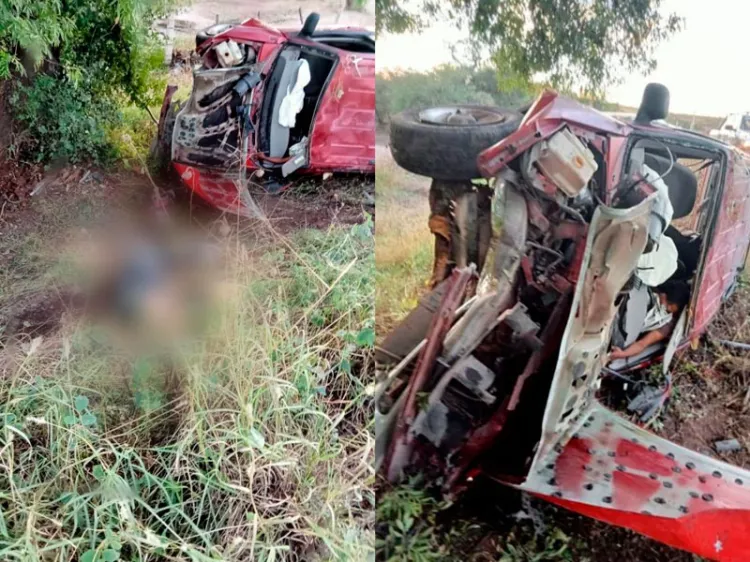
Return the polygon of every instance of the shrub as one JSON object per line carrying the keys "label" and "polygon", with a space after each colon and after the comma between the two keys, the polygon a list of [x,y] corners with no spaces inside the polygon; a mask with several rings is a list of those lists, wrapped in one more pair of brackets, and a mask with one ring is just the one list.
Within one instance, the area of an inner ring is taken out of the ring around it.
{"label": "shrub", "polygon": [[45,58],[52,56],[52,49],[60,44],[64,35],[71,32],[72,22],[62,14],[62,6],[60,0],[7,0],[0,3],[0,79],[8,79],[11,75],[11,71],[23,72],[24,68],[20,56],[21,52],[28,53],[36,66]]}
{"label": "shrub", "polygon": [[40,74],[29,87],[19,87],[12,99],[12,104],[16,110],[16,119],[25,126],[32,140],[25,152],[32,152],[35,161],[46,161],[56,159],[64,159],[74,162],[89,159],[98,162],[106,162],[114,156],[114,151],[108,140],[107,129],[119,120],[119,111],[111,99],[93,93],[87,84],[77,84],[69,80]]}
{"label": "shrub", "polygon": [[[26,151],[33,150],[35,160],[64,157],[73,161],[89,158],[100,160],[115,151],[107,140],[107,126],[119,118],[117,108],[128,100],[141,108],[159,103],[164,81],[154,78],[154,71],[163,64],[159,38],[152,28],[153,20],[164,15],[182,0],[75,0],[30,1],[8,0],[0,4],[0,80],[26,74],[32,81],[29,86],[21,88],[14,98],[14,105],[32,140]],[[44,76],[35,78],[31,76],[43,61]]]}
{"label": "shrub", "polygon": [[477,69],[462,66],[442,65],[426,73],[418,72],[399,72],[379,75],[377,80],[376,111],[380,123],[386,123],[393,114],[414,107],[424,107],[450,103],[494,105],[507,108],[517,107],[530,99],[534,92],[534,88],[510,82],[498,75],[496,70],[490,67]]}

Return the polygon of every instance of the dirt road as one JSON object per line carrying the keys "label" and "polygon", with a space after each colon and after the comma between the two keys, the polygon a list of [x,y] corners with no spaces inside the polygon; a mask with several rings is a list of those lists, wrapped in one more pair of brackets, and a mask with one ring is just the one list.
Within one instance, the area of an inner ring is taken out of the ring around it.
{"label": "dirt road", "polygon": [[296,2],[292,0],[274,0],[249,4],[239,3],[233,0],[208,0],[196,2],[176,15],[176,27],[184,32],[206,28],[217,21],[228,21],[239,20],[255,17],[279,28],[295,28],[300,26],[300,12],[303,18],[313,11],[318,12],[321,16],[319,26],[351,26],[375,28],[375,0],[366,0],[362,11],[346,10],[345,0],[322,0],[318,2]]}

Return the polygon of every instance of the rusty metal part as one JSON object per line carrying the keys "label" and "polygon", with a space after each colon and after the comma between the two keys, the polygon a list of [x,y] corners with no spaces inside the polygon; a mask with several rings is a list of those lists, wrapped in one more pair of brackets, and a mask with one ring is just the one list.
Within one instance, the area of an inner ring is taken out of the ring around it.
{"label": "rusty metal part", "polygon": [[493,236],[492,219],[492,201],[494,193],[493,189],[489,187],[477,187],[478,206],[478,214],[477,218],[478,224],[478,258],[477,269],[479,273],[483,270],[492,241]]}
{"label": "rusty metal part", "polygon": [[586,236],[588,225],[570,221],[562,221],[556,224],[555,224],[552,230],[552,236],[556,239],[571,239],[576,240]]}
{"label": "rusty metal part", "polygon": [[[374,397],[375,411],[375,470],[379,471],[390,443],[397,414],[403,408],[404,396],[403,389],[388,410],[381,408],[381,399],[387,392],[392,398],[398,391],[391,392],[391,387],[401,374],[414,360],[427,342],[425,338],[411,350],[403,358],[384,378],[376,389]],[[476,297],[473,297],[456,309],[455,318],[460,318],[472,304]]]}
{"label": "rusty metal part", "polygon": [[530,199],[527,204],[528,206],[529,221],[542,232],[544,233],[548,231],[550,227],[550,222],[545,215],[543,210],[539,201],[535,199]]}
{"label": "rusty metal part", "polygon": [[450,240],[451,232],[451,221],[447,216],[432,214],[429,219],[428,224],[430,231],[434,234],[447,240]]}
{"label": "rusty metal part", "polygon": [[495,325],[499,315],[513,303],[513,291],[525,249],[528,230],[528,213],[525,196],[511,184],[506,184],[503,194],[505,202],[503,207],[502,230],[494,253],[491,271],[486,267],[479,288],[481,292],[475,304],[459,322],[460,327],[455,332],[455,337],[448,338],[445,343],[445,360],[449,363],[470,353],[486,336],[491,326]]}
{"label": "rusty metal part", "polygon": [[241,130],[238,108],[243,102],[241,97],[233,94],[233,87],[241,78],[249,73],[262,71],[262,65],[255,64],[236,67],[216,69],[196,69],[193,74],[194,84],[191,96],[176,118],[174,138],[172,145],[172,159],[177,162],[201,166],[226,168],[233,164],[245,164],[240,159]]}
{"label": "rusty metal part", "polygon": [[447,491],[451,491],[481,453],[495,440],[504,427],[510,413],[518,407],[522,390],[530,377],[537,372],[542,364],[558,346],[558,342],[570,307],[570,292],[558,300],[540,337],[542,345],[529,359],[522,373],[516,381],[510,396],[506,397],[502,404],[488,421],[472,433],[461,450],[456,455],[456,460],[447,478],[444,487]]}
{"label": "rusty metal part", "polygon": [[470,266],[455,271],[450,278],[450,282],[437,313],[433,318],[426,344],[420,353],[414,373],[405,392],[405,402],[397,420],[393,437],[386,461],[388,479],[393,482],[399,479],[409,460],[413,439],[410,429],[417,414],[417,395],[427,383],[437,358],[442,348],[445,337],[453,323],[455,312],[463,300],[467,283],[475,274],[475,266]]}
{"label": "rusty metal part", "polygon": [[547,281],[547,286],[552,288],[559,293],[562,294],[566,292],[571,289],[573,284],[567,279],[561,275],[557,274],[552,274]]}
{"label": "rusty metal part", "polygon": [[444,216],[432,214],[429,220],[429,227],[431,232],[435,235],[434,246],[434,256],[432,276],[429,283],[430,287],[434,288],[448,276],[450,272],[451,250],[451,224],[450,219]]}
{"label": "rusty metal part", "polygon": [[417,307],[412,310],[384,339],[375,351],[375,358],[378,363],[388,364],[401,359],[413,350],[426,336],[433,320],[434,316],[438,310],[450,284],[450,279],[446,279],[421,298]]}
{"label": "rusty metal part", "polygon": [[473,191],[474,187],[470,181],[449,181],[433,179],[431,183],[428,197],[429,201],[431,215],[436,215],[449,217],[452,211],[454,202],[463,194]]}
{"label": "rusty metal part", "polygon": [[503,320],[513,331],[514,339],[523,342],[532,349],[538,349],[542,347],[543,343],[536,335],[541,327],[528,316],[526,306],[521,303],[517,303],[510,312],[510,314]]}
{"label": "rusty metal part", "polygon": [[165,126],[166,122],[166,117],[173,97],[179,86],[169,84],[166,88],[160,113],[160,117],[158,123],[158,137],[157,135],[158,142],[166,143],[167,145],[171,143],[171,139],[164,139]]}
{"label": "rusty metal part", "polygon": [[472,354],[460,360],[445,373],[441,377],[430,394],[426,405],[419,413],[413,427],[414,432],[430,441],[437,448],[452,448],[455,442],[462,439],[464,423],[457,422],[457,418],[463,420],[468,426],[484,410],[490,407],[497,400],[490,390],[496,377],[495,373]]}

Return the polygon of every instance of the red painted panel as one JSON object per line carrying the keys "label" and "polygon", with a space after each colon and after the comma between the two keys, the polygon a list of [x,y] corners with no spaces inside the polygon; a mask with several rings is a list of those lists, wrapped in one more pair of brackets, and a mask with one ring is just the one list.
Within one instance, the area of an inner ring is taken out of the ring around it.
{"label": "red painted panel", "polygon": [[750,200],[747,195],[750,190],[750,178],[747,172],[747,164],[744,158],[738,154],[730,153],[725,182],[725,187],[714,234],[707,257],[705,269],[696,306],[693,332],[694,336],[703,331],[720,307],[722,297],[733,281],[744,260],[750,236]]}
{"label": "red painted panel", "polygon": [[354,170],[372,173],[375,169],[375,57],[342,52],[338,65],[321,100],[313,129],[311,140],[310,167],[314,170]]}
{"label": "red painted panel", "polygon": [[556,476],[557,484],[562,490],[575,495],[581,489],[586,476],[584,471],[586,467],[590,465],[592,456],[590,451],[593,446],[592,440],[584,439],[572,438],[556,461]]}
{"label": "red painted panel", "polygon": [[701,512],[675,519],[630,512],[594,506],[544,495],[539,495],[545,499],[571,510],[605,522],[629,528],[671,546],[690,551],[710,559],[725,562],[745,562],[750,559],[750,510],[734,509],[720,509]]}
{"label": "red painted panel", "polygon": [[229,39],[239,42],[253,42],[260,43],[279,44],[286,41],[286,34],[280,30],[266,24],[256,18],[251,18],[219,34],[203,43],[200,50],[201,53],[211,46],[220,43]]}
{"label": "red painted panel", "polygon": [[635,473],[615,471],[613,474],[613,489],[612,502],[614,507],[623,511],[640,512],[648,503],[648,498],[654,495],[660,489],[661,485],[659,482],[651,479],[647,476]]}
{"label": "red painted panel", "polygon": [[212,172],[187,165],[174,162],[173,166],[186,186],[207,202],[219,209],[228,212],[242,215],[246,215],[247,211],[239,200],[236,186],[231,179],[222,174]]}
{"label": "red painted panel", "polygon": [[645,446],[623,439],[619,439],[616,449],[616,455],[620,464],[628,468],[651,472],[663,476],[670,476],[673,474],[672,469],[674,462],[658,452],[650,450]]}

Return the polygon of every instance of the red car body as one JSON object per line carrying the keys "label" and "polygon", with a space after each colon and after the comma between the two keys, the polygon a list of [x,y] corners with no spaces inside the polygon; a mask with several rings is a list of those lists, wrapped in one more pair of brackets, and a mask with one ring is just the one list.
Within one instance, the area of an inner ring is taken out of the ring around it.
{"label": "red car body", "polygon": [[[750,561],[750,472],[680,446],[654,434],[603,405],[598,398],[617,294],[634,270],[646,239],[643,230],[652,208],[649,196],[631,208],[615,208],[613,200],[635,146],[671,146],[675,153],[710,156],[712,169],[703,200],[697,200],[693,208],[706,210],[700,232],[703,237],[690,299],[664,351],[630,367],[634,370],[663,361],[666,378],[674,352],[696,343],[733,289],[747,257],[750,240],[750,168],[747,157],[735,149],[708,137],[653,122],[642,124],[621,122],[552,92],[545,92],[530,106],[517,130],[478,156],[478,167],[486,178],[496,178],[534,146],[566,128],[600,155],[598,185],[599,203],[589,224],[563,236],[576,240],[576,252],[566,269],[545,280],[545,290],[555,294],[537,343],[489,414],[485,414],[459,440],[435,442],[436,428],[420,434],[425,426],[442,427],[436,422],[418,424],[418,395],[425,392],[430,371],[446,373],[452,357],[467,357],[469,347],[460,347],[461,331],[445,349],[441,348],[452,324],[467,333],[484,318],[506,318],[516,310],[509,298],[489,315],[482,315],[489,297],[480,295],[459,321],[457,310],[469,278],[468,269],[454,270],[422,345],[404,358],[385,380],[395,382],[398,369],[411,373],[398,399],[391,398],[381,426],[386,440],[381,452],[386,473],[392,481],[412,459],[440,481],[445,492],[455,493],[470,485],[480,474],[585,515],[634,530],[662,542],[714,560]],[[532,201],[518,197],[521,206],[503,218],[503,232],[513,230],[514,217],[519,215],[525,241],[527,224],[547,228],[553,219],[532,212]],[[508,294],[520,284],[536,285],[525,255],[514,259],[512,250],[500,268],[508,276]],[[426,415],[428,406],[439,401],[451,382],[446,375],[434,382],[429,399],[419,401]],[[515,248],[503,238],[497,248]],[[510,266],[517,258],[519,263],[511,280]]]}
{"label": "red car body", "polygon": [[[629,528],[673,546],[716,560],[738,561],[750,558],[750,472],[675,445],[636,426],[600,404],[590,406],[588,419],[566,443],[556,443],[559,451],[541,446],[547,455],[537,457],[529,472],[543,471],[522,487],[554,503],[600,520]],[[723,179],[712,230],[705,243],[702,272],[687,315],[688,330],[677,343],[679,349],[695,344],[730,293],[745,262],[750,242],[750,171],[747,158],[730,147],[689,132],[657,125],[638,125],[621,123],[570,100],[548,93],[540,98],[527,114],[519,130],[479,156],[479,166],[486,176],[494,177],[512,156],[540,138],[547,138],[566,125],[580,135],[602,143],[606,150],[608,172],[606,190],[611,197],[617,178],[621,177],[628,141],[638,135],[676,140],[688,144],[712,145],[723,157]],[[641,368],[662,359],[660,355],[634,367]]]}
{"label": "red car body", "polygon": [[[259,130],[271,116],[264,109],[264,100],[269,94],[269,81],[284,49],[299,49],[317,60],[325,60],[330,66],[318,77],[321,83],[314,85],[321,90],[310,109],[311,116],[305,149],[307,163],[294,173],[320,174],[328,172],[374,173],[375,159],[375,66],[374,43],[371,53],[360,47],[350,49],[339,41],[343,34],[353,37],[370,35],[367,30],[351,28],[315,32],[312,36],[303,36],[292,30],[278,30],[255,19],[249,19],[203,41],[198,48],[198,54],[206,60],[214,47],[230,40],[243,47],[250,47],[255,52],[255,60],[247,68],[260,74],[260,83],[254,88],[249,114],[256,134],[251,140],[245,164],[248,178],[258,177],[261,169],[265,178],[275,175],[281,184],[287,181],[278,174],[282,160],[292,157],[271,158],[262,150]],[[191,158],[189,151],[176,149],[182,109],[176,118],[176,130],[168,141],[172,143],[172,163],[185,184],[202,198],[221,210],[242,214],[248,212],[239,200],[236,185],[237,173],[228,173],[226,162],[198,162]],[[203,66],[193,71],[197,81],[204,70]],[[171,96],[168,92],[164,107],[169,105]],[[215,73],[221,69],[211,69]]]}
{"label": "red car body", "polygon": [[722,205],[717,209],[716,226],[698,292],[690,312],[693,318],[690,332],[683,343],[683,347],[696,340],[704,331],[718,310],[728,289],[732,286],[744,265],[750,242],[750,170],[747,157],[729,146],[692,132],[665,126],[628,124],[613,119],[593,109],[548,91],[531,107],[518,130],[481,154],[478,159],[479,168],[486,177],[494,177],[517,153],[544,138],[548,138],[565,126],[606,146],[608,176],[606,188],[608,195],[613,195],[617,178],[621,176],[625,159],[625,149],[629,139],[638,134],[679,139],[687,143],[703,142],[712,144],[723,153],[726,162]]}

